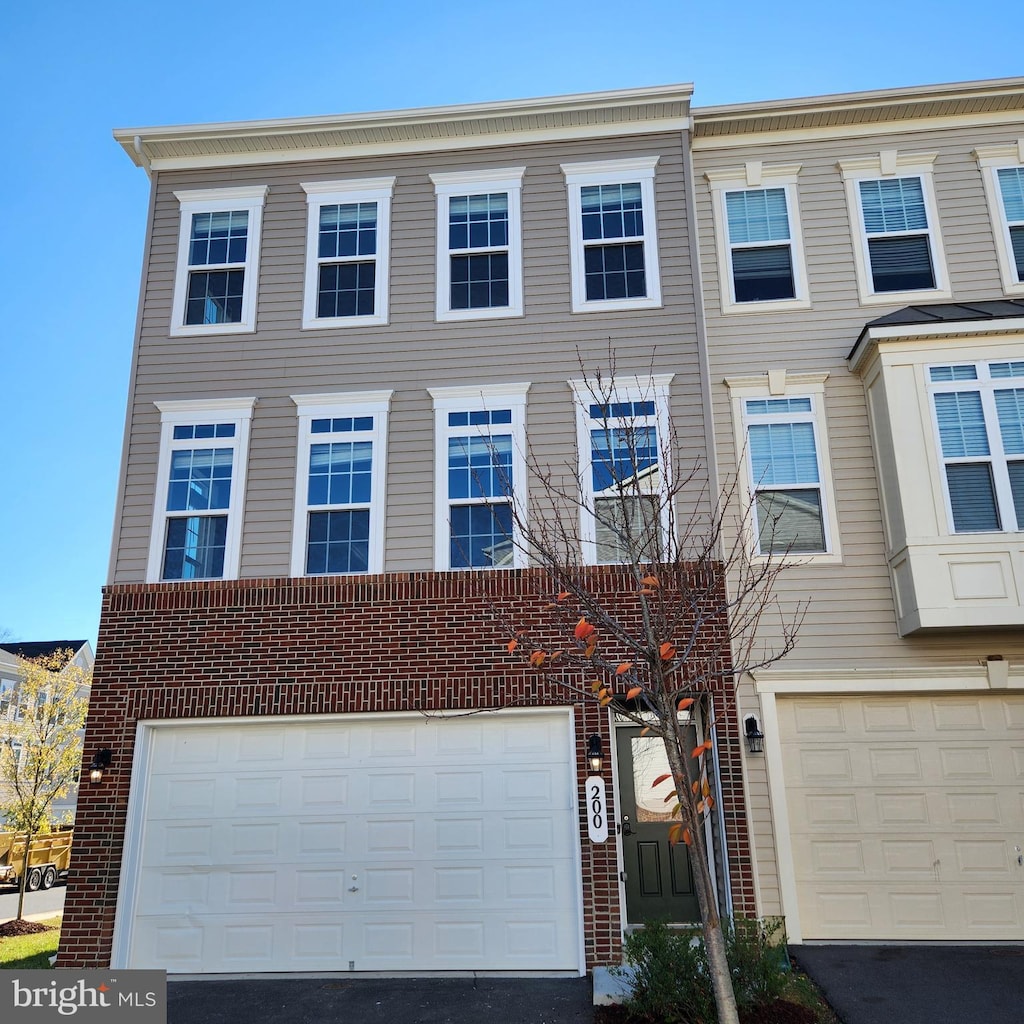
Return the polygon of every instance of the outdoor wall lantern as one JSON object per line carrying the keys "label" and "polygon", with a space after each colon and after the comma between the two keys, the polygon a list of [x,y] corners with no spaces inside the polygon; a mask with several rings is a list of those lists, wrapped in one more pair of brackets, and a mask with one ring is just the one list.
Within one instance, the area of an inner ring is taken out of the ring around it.
{"label": "outdoor wall lantern", "polygon": [[750,753],[763,753],[763,746],[764,734],[760,729],[758,721],[755,716],[751,715],[744,720],[745,733],[748,749]]}
{"label": "outdoor wall lantern", "polygon": [[93,783],[98,783],[102,781],[104,770],[110,766],[112,759],[112,751],[108,748],[104,747],[98,749],[90,766],[90,781]]}
{"label": "outdoor wall lantern", "polygon": [[591,734],[588,739],[587,755],[590,767],[593,772],[598,773],[602,771],[603,763],[602,742],[599,734]]}

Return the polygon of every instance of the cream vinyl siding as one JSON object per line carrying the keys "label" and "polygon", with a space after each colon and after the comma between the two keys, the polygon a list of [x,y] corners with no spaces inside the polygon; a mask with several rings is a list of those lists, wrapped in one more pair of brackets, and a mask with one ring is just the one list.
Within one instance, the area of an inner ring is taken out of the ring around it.
{"label": "cream vinyl siding", "polygon": [[1024,940],[1024,870],[1016,853],[1024,843],[1024,694],[961,695],[788,698],[778,701],[779,731],[787,796],[793,867],[803,940],[869,939],[888,940]]}
{"label": "cream vinyl siding", "polygon": [[[552,458],[570,458],[574,435],[568,378],[580,376],[577,349],[588,366],[607,366],[609,342],[616,348],[617,373],[646,373],[655,372],[675,372],[672,394],[679,433],[691,441],[694,459],[705,457],[684,179],[683,135],[669,133],[609,140],[535,144],[479,151],[159,174],[137,363],[130,401],[131,435],[112,583],[139,582],[152,518],[158,425],[152,403],[157,400],[256,394],[242,541],[241,576],[289,574],[297,421],[288,394],[394,389],[389,428],[387,521],[385,531],[385,569],[420,570],[433,568],[433,442],[428,387],[531,381],[526,430],[544,446],[552,432],[566,443]],[[657,154],[656,198],[663,309],[582,315],[571,315],[565,180],[559,168],[562,162]],[[525,164],[522,193],[524,317],[503,321],[435,322],[436,200],[428,173],[492,168]],[[390,323],[381,326],[303,332],[301,325],[307,206],[300,182],[381,176],[396,175],[391,216]],[[255,334],[199,338],[168,338],[180,210],[171,191],[228,184],[267,184]]]}

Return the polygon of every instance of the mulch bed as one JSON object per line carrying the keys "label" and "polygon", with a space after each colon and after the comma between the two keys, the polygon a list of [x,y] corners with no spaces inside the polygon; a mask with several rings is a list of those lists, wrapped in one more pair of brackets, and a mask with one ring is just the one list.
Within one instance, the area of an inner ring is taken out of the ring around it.
{"label": "mulch bed", "polygon": [[0,938],[22,936],[55,930],[50,926],[41,923],[18,918],[0,924]]}
{"label": "mulch bed", "polygon": [[[763,1006],[742,1011],[739,1015],[741,1024],[815,1024],[817,1018],[813,1011],[807,1007],[785,1000],[777,1000]],[[637,1018],[632,1017],[624,1006],[612,1005],[595,1007],[594,1020],[595,1024],[644,1024]]]}

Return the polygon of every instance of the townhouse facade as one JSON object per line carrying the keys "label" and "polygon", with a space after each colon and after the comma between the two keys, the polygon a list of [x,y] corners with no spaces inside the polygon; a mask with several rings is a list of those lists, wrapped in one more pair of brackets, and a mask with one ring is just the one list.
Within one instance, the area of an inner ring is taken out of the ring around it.
{"label": "townhouse facade", "polygon": [[1024,370],[1024,79],[695,109],[692,145],[717,450],[721,474],[738,473],[754,504],[748,544],[755,556],[783,552],[794,564],[779,583],[784,606],[809,601],[795,652],[741,684],[741,715],[754,718],[764,735],[764,758],[745,760],[760,911],[784,914],[790,940],[1021,940],[1024,936],[1024,548],[1021,544]]}
{"label": "townhouse facade", "polygon": [[[109,585],[105,589],[87,747],[111,750],[110,770],[83,791],[59,965],[164,968],[175,972],[552,970],[573,973],[618,959],[623,928],[654,913],[691,922],[697,912],[685,849],[632,828],[593,838],[582,788],[594,742],[603,750],[610,817],[661,821],[645,790],[658,773],[657,750],[637,729],[530,671],[507,651],[494,606],[538,622],[550,595],[517,544],[510,500],[530,508],[542,465],[600,501],[596,421],[611,414],[646,432],[649,476],[664,479],[668,422],[686,441],[679,461],[698,466],[683,497],[704,516],[713,465],[689,163],[690,87],[678,86],[552,99],[329,118],[117,131],[116,138],[153,181]],[[722,911],[755,912],[738,718],[731,686],[713,695],[720,806],[709,832]],[[586,514],[580,522],[582,569],[625,617],[634,586],[609,554],[609,540]],[[587,379],[599,369],[613,376],[610,411],[588,398]],[[709,623],[706,655],[728,665],[727,624]]]}

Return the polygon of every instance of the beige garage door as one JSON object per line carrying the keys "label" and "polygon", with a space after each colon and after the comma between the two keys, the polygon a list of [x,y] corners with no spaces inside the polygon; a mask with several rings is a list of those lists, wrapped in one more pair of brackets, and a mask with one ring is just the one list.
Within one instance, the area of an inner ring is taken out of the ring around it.
{"label": "beige garage door", "polygon": [[793,698],[779,701],[780,731],[801,927],[806,939],[1024,940],[1024,867],[1019,861],[1024,844],[1024,695]]}

